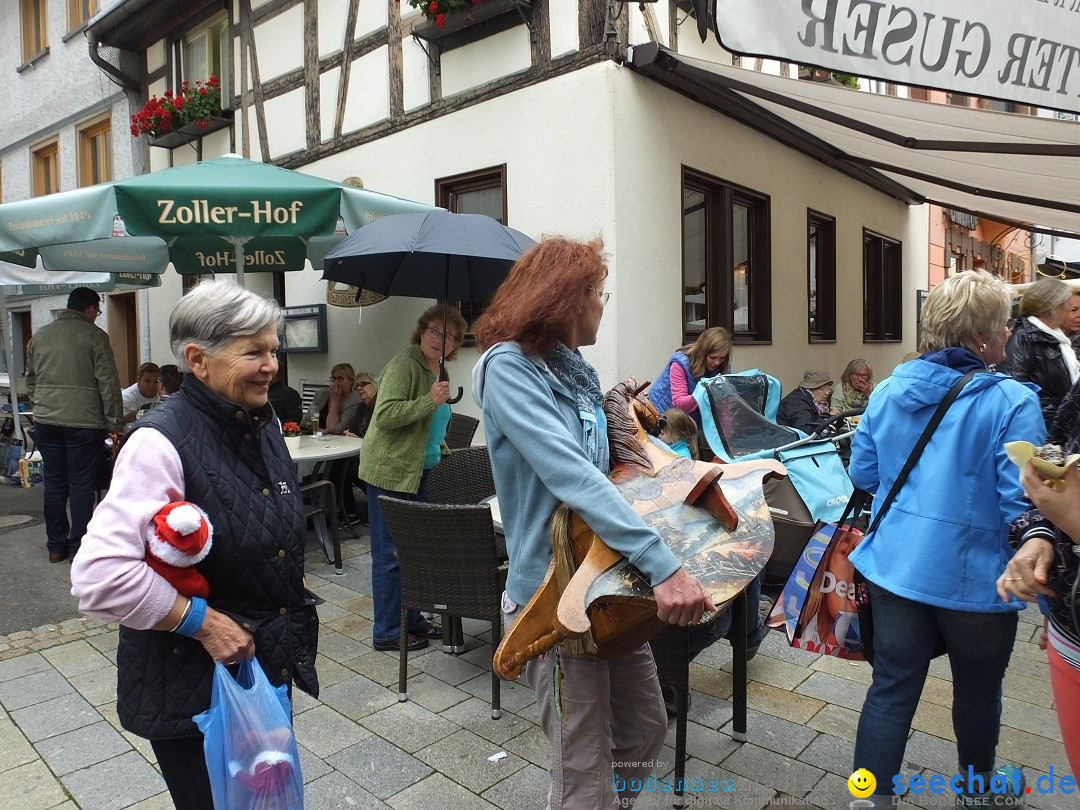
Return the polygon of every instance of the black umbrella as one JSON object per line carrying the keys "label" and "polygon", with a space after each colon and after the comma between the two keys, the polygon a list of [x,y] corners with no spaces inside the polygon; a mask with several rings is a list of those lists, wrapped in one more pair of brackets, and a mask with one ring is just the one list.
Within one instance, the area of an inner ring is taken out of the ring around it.
{"label": "black umbrella", "polygon": [[[349,236],[325,256],[323,278],[385,295],[442,299],[444,303],[444,329],[449,300],[480,302],[488,300],[508,274],[510,268],[534,240],[486,215],[460,214],[437,210],[420,214],[389,215],[365,225]],[[446,380],[445,361],[441,358],[439,380]],[[459,401],[461,388],[451,402]],[[444,333],[442,356],[446,354]]]}

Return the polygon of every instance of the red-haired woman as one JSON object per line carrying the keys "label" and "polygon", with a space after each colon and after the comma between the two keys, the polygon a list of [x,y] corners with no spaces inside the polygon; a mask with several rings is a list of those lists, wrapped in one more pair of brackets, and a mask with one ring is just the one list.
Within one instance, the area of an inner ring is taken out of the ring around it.
{"label": "red-haired woman", "polygon": [[[660,619],[685,626],[715,606],[699,581],[687,572],[656,532],[640,519],[606,477],[610,463],[598,375],[577,349],[595,343],[608,295],[604,289],[607,272],[600,241],[585,243],[550,237],[525,252],[497,293],[475,329],[478,346],[486,350],[473,372],[473,392],[481,408],[505,530],[510,563],[503,606],[507,628],[540,586],[552,556],[548,527],[551,513],[563,501],[613,547],[635,564],[653,584]],[[525,678],[536,694],[541,723],[552,746],[548,807],[613,808],[630,804],[653,768],[666,732],[666,714],[650,649],[647,644],[616,660],[574,655],[560,647],[526,665]]]}

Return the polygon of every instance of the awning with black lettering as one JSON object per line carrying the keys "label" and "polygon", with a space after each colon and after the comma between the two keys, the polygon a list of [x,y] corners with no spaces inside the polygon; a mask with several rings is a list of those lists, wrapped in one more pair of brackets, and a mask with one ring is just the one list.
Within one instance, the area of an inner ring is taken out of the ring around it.
{"label": "awning with black lettering", "polygon": [[910,204],[928,202],[1044,233],[1080,239],[1080,123],[931,103],[759,73],[677,54],[653,42],[632,48],[627,62],[633,69],[847,175]]}

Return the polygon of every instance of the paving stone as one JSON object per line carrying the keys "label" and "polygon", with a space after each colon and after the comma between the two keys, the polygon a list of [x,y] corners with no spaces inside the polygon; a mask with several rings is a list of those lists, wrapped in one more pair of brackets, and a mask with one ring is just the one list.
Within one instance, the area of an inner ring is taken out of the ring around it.
{"label": "paving stone", "polygon": [[346,611],[339,617],[333,620],[321,622],[321,626],[332,630],[347,637],[358,639],[365,634],[370,638],[372,622],[370,619]]}
{"label": "paving stone", "polygon": [[951,712],[939,706],[923,703],[918,706],[912,721],[912,729],[924,732],[933,736],[955,742],[955,737],[952,727]]}
{"label": "paving stone", "polygon": [[0,662],[0,683],[20,678],[52,669],[50,663],[38,652],[20,655]]}
{"label": "paving stone", "polygon": [[521,810],[521,808],[541,808],[546,806],[549,782],[547,770],[528,763],[526,766],[503,779],[481,794],[482,798],[504,810]]}
{"label": "paving stone", "polygon": [[827,772],[847,778],[852,773],[852,767],[854,746],[852,742],[826,734],[818,734],[815,739],[796,757],[801,761],[821,769]]}
{"label": "paving stone", "polygon": [[733,686],[731,673],[721,670],[708,667],[695,661],[690,664],[689,677],[689,684],[692,689],[712,696],[719,699],[729,699],[733,693]]}
{"label": "paving stone", "polygon": [[1056,711],[1045,707],[1037,706],[1027,702],[1019,701],[1009,697],[1003,697],[1002,723],[1027,732],[1061,742],[1062,737]]}
{"label": "paving stone", "polygon": [[539,721],[534,708],[527,709],[528,716],[524,719],[512,713],[504,711],[500,719],[492,719],[490,704],[477,698],[471,698],[442,712],[442,717],[492,742],[500,745],[506,741],[521,734],[528,726]]}
{"label": "paving stone", "polygon": [[388,804],[396,810],[430,810],[435,807],[451,807],[455,810],[491,810],[495,806],[450,780],[441,774],[436,773],[387,800]]}
{"label": "paving stone", "polygon": [[1052,767],[1057,774],[1071,773],[1062,745],[1039,735],[1033,735],[1018,729],[1003,726],[997,750],[997,761],[1011,762],[1023,766],[1046,772]]}
{"label": "paving stone", "polygon": [[525,730],[517,736],[505,741],[502,746],[505,750],[527,760],[541,769],[546,773],[550,765],[550,745],[541,727],[533,724],[528,724]]}
{"label": "paving stone", "polygon": [[[447,683],[456,686],[474,678],[485,672],[485,670],[456,656],[443,654],[441,650],[417,659],[416,663],[418,668]],[[490,674],[489,668],[486,674]]]}
{"label": "paving stone", "polygon": [[[1048,708],[1054,706],[1053,692],[1047,674],[1041,678],[1015,670],[1010,667],[1005,676],[1002,689],[1004,696]],[[1014,656],[1013,661],[1017,660]]]}
{"label": "paving stone", "polygon": [[[793,663],[768,656],[757,656],[747,664],[747,676],[749,680],[762,683],[789,690],[794,688],[808,678],[811,672],[806,666],[800,663]],[[722,668],[727,671],[733,671],[733,663],[729,662]]]}
{"label": "paving stone", "polygon": [[706,727],[714,729],[720,729],[731,720],[733,712],[732,703],[728,700],[722,700],[711,695],[699,692],[692,689],[690,693],[689,711],[688,716],[693,718],[694,722]]}
{"label": "paving stone", "polygon": [[354,675],[346,680],[324,689],[320,693],[320,700],[354,721],[398,702],[396,691],[392,692],[384,687],[358,675]]}
{"label": "paving stone", "polygon": [[318,699],[299,689],[294,689],[291,698],[291,706],[293,715],[297,715],[301,713],[322,704]]}
{"label": "paving stone", "polygon": [[846,679],[869,685],[872,679],[872,668],[867,662],[842,659],[827,655],[821,655],[811,664],[810,670],[824,672]]}
{"label": "paving stone", "polygon": [[810,667],[819,656],[804,650],[790,647],[783,632],[770,632],[765,635],[757,655],[765,655],[795,664]]}
{"label": "paving stone", "polygon": [[74,693],[74,689],[59,672],[49,667],[48,669],[8,680],[0,684],[0,705],[10,712],[62,696]]}
{"label": "paving stone", "polygon": [[953,690],[953,685],[950,681],[946,681],[932,676],[928,676],[924,685],[923,691],[920,698],[922,702],[930,703],[951,710]]}
{"label": "paving stone", "polygon": [[[692,791],[687,797],[689,806],[698,806],[728,808],[732,810],[760,810],[767,807],[777,793],[773,788],[740,775],[725,767],[707,769],[702,773],[687,771],[688,779],[701,778],[701,789]],[[696,787],[696,783],[688,781],[687,785]],[[661,794],[661,798],[671,799],[669,795]]]}
{"label": "paving stone", "polygon": [[936,773],[946,774],[950,775],[956,773],[957,763],[957,750],[954,742],[927,734],[921,731],[915,730],[909,737],[906,745],[904,759],[906,767],[917,769],[929,769]]}
{"label": "paving stone", "polygon": [[[326,762],[377,797],[384,800],[404,790],[433,773],[430,767],[380,737],[373,735],[327,758]],[[441,807],[458,807],[444,796],[435,798],[426,808]],[[457,785],[441,777],[451,786],[460,790]]]}
{"label": "paving stone", "polygon": [[[416,757],[474,793],[480,793],[525,766],[527,762],[488,741],[462,729],[416,752]],[[501,752],[508,755],[492,763],[488,757]]]}
{"label": "paving stone", "polygon": [[333,631],[329,631],[324,627],[320,629],[318,646],[319,657],[324,657],[340,663],[357,657],[368,651],[369,648],[358,640]]}
{"label": "paving stone", "polygon": [[[0,719],[0,772],[7,771],[34,761],[38,757],[37,752],[11,719],[6,716]],[[0,791],[0,796],[4,795]]]}
{"label": "paving stone", "polygon": [[[396,693],[398,688],[399,670],[399,662],[397,658],[366,648],[366,652],[356,657],[343,662],[343,666],[354,673],[362,675]],[[410,661],[407,665],[407,677],[410,682],[415,677],[419,676],[422,672]]]}
{"label": "paving stone", "polygon": [[129,810],[174,810],[174,805],[169,793],[166,791],[129,806]]}
{"label": "paving stone", "polygon": [[49,648],[42,653],[55,669],[68,678],[110,666],[109,660],[85,640],[80,640]]}
{"label": "paving stone", "polygon": [[795,796],[805,796],[825,773],[819,768],[796,761],[750,743],[746,743],[722,762],[723,768],[779,791]]}
{"label": "paving stone", "polygon": [[867,685],[836,676],[828,673],[817,671],[795,689],[796,693],[817,698],[823,702],[847,707],[856,711],[861,711],[866,691]]}
{"label": "paving stone", "polygon": [[[503,709],[516,713],[520,713],[535,704],[535,694],[532,689],[521,683],[510,681],[500,681],[500,704]],[[485,673],[459,685],[457,688],[480,699],[490,701],[491,689],[491,679],[489,673]]]}
{"label": "paving stone", "polygon": [[77,693],[73,693],[12,712],[12,718],[19,726],[25,736],[34,743],[47,738],[96,723],[102,719],[102,715],[98,712]]}
{"label": "paving stone", "polygon": [[74,772],[62,778],[64,785],[83,810],[112,810],[126,807],[160,793],[166,789],[160,774],[137,752],[131,751],[122,755]]}
{"label": "paving stone", "polygon": [[376,810],[389,807],[387,805],[341,773],[331,770],[330,772],[306,785],[304,791],[304,800],[305,810]]}
{"label": "paving stone", "polygon": [[[704,726],[692,721],[687,722],[687,751],[694,751],[696,756],[710,765],[714,765],[720,762],[735,751],[740,745],[730,735],[730,729],[717,730]],[[676,725],[674,721],[669,724],[665,742],[674,751],[676,739]],[[674,765],[673,754],[669,764]]]}
{"label": "paving stone", "polygon": [[48,738],[37,743],[36,748],[52,771],[58,775],[62,776],[76,770],[90,766],[131,750],[131,746],[126,741],[108,722],[102,720],[94,724]]}
{"label": "paving stone", "polygon": [[111,665],[105,668],[97,669],[81,674],[69,677],[68,681],[90,704],[96,706],[115,701],[117,697],[117,672],[115,667]]}
{"label": "paving stone", "polygon": [[306,784],[333,772],[333,769],[304,746],[298,743],[297,747],[302,776],[304,783]]}
{"label": "paving stone", "polygon": [[[747,689],[748,706],[762,712],[798,723],[804,723],[821,709],[825,701],[816,698],[779,689],[767,685],[750,682]],[[800,689],[807,684],[804,682]]]}
{"label": "paving stone", "polygon": [[352,669],[322,655],[318,655],[316,661],[316,668],[318,675],[321,689],[324,690],[351,678],[356,674]]}
{"label": "paving stone", "polygon": [[[471,698],[469,693],[446,683],[426,673],[421,673],[408,678],[406,686],[409,702],[414,702],[428,710],[437,713]],[[396,680],[393,688],[396,688]]]}
{"label": "paving stone", "polygon": [[[324,578],[316,585],[312,576],[312,584],[309,584],[310,589],[327,602],[342,606],[356,598],[357,591],[345,586],[345,577],[339,577],[331,575],[336,582],[332,582],[328,579]],[[320,611],[323,606],[319,606]],[[330,571],[334,570],[330,567]]]}
{"label": "paving stone", "polygon": [[383,710],[367,716],[360,721],[364,727],[409,753],[413,753],[459,730],[456,724],[440,716],[413,702],[409,701],[395,704]]}
{"label": "paving stone", "polygon": [[327,706],[318,706],[294,718],[294,726],[297,742],[303,745],[316,755],[323,758],[348,747],[369,736],[370,732]]}
{"label": "paving stone", "polygon": [[317,614],[320,621],[320,625],[331,622],[349,614],[348,610],[341,606],[330,603],[325,603],[317,607]]}
{"label": "paving stone", "polygon": [[827,772],[813,787],[808,793],[804,794],[804,799],[812,805],[830,810],[837,808],[847,808],[853,798],[847,786],[847,779],[851,772],[846,775],[840,776]]}
{"label": "paving stone", "polygon": [[836,736],[853,743],[856,737],[859,713],[843,707],[826,705],[806,723],[809,727],[833,736]]}
{"label": "paving stone", "polygon": [[[802,725],[751,709],[747,710],[747,736],[749,741],[762,747],[790,757],[796,757],[817,736],[817,732]],[[729,735],[733,732],[733,725],[730,721],[721,730]]]}
{"label": "paving stone", "polygon": [[1060,777],[1072,771],[1060,771],[1055,767],[1052,777],[1049,773],[1031,768],[1023,768],[1022,770],[1031,793],[1026,794],[1025,799],[1027,806],[1040,810],[1076,810],[1080,793],[1080,788],[1074,785],[1068,786],[1073,788],[1072,794],[1061,791]]}
{"label": "paving stone", "polygon": [[42,810],[55,807],[65,801],[67,796],[62,785],[39,759],[0,773],[0,794],[6,808],[22,810]]}

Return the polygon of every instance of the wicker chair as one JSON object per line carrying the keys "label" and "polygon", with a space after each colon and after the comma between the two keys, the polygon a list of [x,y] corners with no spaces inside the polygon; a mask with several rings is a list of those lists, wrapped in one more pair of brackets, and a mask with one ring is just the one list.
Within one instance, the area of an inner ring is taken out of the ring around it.
{"label": "wicker chair", "polygon": [[[661,685],[674,690],[676,729],[674,775],[675,807],[681,807],[685,783],[687,717],[689,708],[689,628],[673,625],[664,629],[650,641]],[[745,636],[734,632],[733,651],[733,697],[732,738],[738,742],[746,741],[747,711],[747,669]],[[729,608],[732,612],[732,626],[745,627],[746,596],[744,591],[734,599]]]}
{"label": "wicker chair", "polygon": [[429,502],[446,504],[467,505],[479,504],[496,493],[488,448],[482,444],[454,450],[430,471],[427,483],[427,497]]}
{"label": "wicker chair", "polygon": [[[497,558],[495,536],[490,511],[487,507],[434,504],[380,496],[380,503],[396,542],[401,578],[401,620],[403,629],[407,627],[409,608],[491,621],[492,651],[499,645],[502,628],[501,596],[505,585],[506,569]],[[407,633],[401,632],[399,670],[399,701],[407,701]],[[500,719],[500,680],[492,669],[492,718]]]}
{"label": "wicker chair", "polygon": [[474,417],[452,412],[445,440],[447,445],[451,450],[469,447],[480,422]]}

